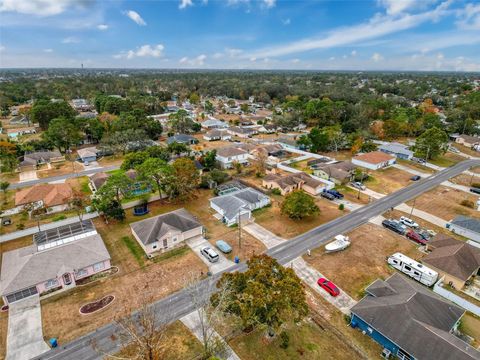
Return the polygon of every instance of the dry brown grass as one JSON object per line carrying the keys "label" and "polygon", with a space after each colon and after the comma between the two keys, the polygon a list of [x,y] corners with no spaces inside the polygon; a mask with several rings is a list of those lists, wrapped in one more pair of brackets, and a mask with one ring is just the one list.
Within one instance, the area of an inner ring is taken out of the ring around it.
{"label": "dry brown grass", "polygon": [[407,186],[411,183],[410,177],[411,179],[412,175],[408,172],[392,167],[371,172],[370,173],[370,178],[364,183],[368,188],[376,192],[384,194],[389,194]]}
{"label": "dry brown grass", "polygon": [[37,172],[37,178],[44,178],[63,175],[70,174],[81,171],[85,169],[82,163],[76,162],[73,163],[69,161],[64,162],[59,164],[53,164],[49,169],[47,165],[43,165]]}
{"label": "dry brown grass", "polygon": [[404,166],[423,172],[432,174],[436,171],[431,168],[427,167],[423,165],[413,161],[409,161],[400,159],[397,159],[397,163]]}
{"label": "dry brown grass", "polygon": [[[439,217],[447,221],[449,221],[459,215],[469,216],[471,217],[480,218],[480,212],[470,208],[461,205],[462,200],[470,200],[475,204],[478,198],[478,196],[459,190],[443,186],[439,186],[416,198],[415,207],[426,212]],[[413,200],[406,203],[412,207]]]}
{"label": "dry brown grass", "polygon": [[307,262],[336,284],[354,298],[359,299],[363,296],[363,289],[377,278],[386,278],[395,271],[390,269],[385,261],[386,257],[396,252],[400,252],[413,258],[419,258],[422,254],[416,250],[416,246],[412,242],[401,236],[374,224],[365,224],[348,234],[352,242],[350,247],[341,252],[326,254],[323,247],[318,248],[313,251],[310,257],[306,256],[304,258]]}
{"label": "dry brown grass", "polygon": [[449,180],[453,183],[466,186],[471,186],[471,184],[476,184],[474,183],[480,184],[480,175],[478,176],[474,176],[466,174],[461,174]]}
{"label": "dry brown grass", "polygon": [[347,210],[343,211],[338,210],[338,204],[322,198],[316,198],[315,201],[320,210],[321,214],[299,220],[294,220],[285,215],[281,214],[281,204],[284,198],[284,197],[278,196],[272,197],[272,206],[256,211],[253,215],[257,223],[263,226],[277,235],[287,239],[294,237],[322,224],[326,223],[345,214]]}

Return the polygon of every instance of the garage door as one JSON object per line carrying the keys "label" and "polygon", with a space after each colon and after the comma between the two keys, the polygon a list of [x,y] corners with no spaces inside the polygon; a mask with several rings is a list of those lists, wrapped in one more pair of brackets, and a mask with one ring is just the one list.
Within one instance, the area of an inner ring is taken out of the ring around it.
{"label": "garage door", "polygon": [[12,303],[31,296],[37,294],[37,289],[35,286],[9,295],[7,295],[7,301],[10,303]]}

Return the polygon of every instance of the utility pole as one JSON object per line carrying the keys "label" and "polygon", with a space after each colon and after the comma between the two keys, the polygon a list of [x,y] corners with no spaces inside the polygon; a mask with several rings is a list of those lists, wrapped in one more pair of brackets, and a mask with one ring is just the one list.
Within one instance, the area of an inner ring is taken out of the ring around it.
{"label": "utility pole", "polygon": [[239,209],[238,214],[238,237],[239,247],[241,250],[241,209]]}
{"label": "utility pole", "polygon": [[410,214],[410,218],[412,218],[413,210],[414,212],[415,203],[416,199],[414,199],[413,202]]}

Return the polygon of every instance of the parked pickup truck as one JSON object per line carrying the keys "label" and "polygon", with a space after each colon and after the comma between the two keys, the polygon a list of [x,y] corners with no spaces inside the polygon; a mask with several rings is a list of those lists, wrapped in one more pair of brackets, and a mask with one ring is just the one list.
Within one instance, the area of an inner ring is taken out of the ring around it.
{"label": "parked pickup truck", "polygon": [[399,234],[404,235],[406,231],[406,228],[402,224],[397,221],[393,220],[387,220],[387,219],[382,221],[382,226],[395,232]]}
{"label": "parked pickup truck", "polygon": [[424,245],[428,243],[428,241],[422,236],[416,232],[411,229],[406,233],[406,237],[420,244]]}
{"label": "parked pickup truck", "polygon": [[336,190],[334,189],[330,189],[332,190],[326,190],[326,192],[332,195],[336,198],[339,199],[343,199],[344,197],[345,196]]}
{"label": "parked pickup truck", "polygon": [[336,197],[332,194],[328,192],[325,191],[320,194],[320,195],[325,198],[332,201],[336,199]]}

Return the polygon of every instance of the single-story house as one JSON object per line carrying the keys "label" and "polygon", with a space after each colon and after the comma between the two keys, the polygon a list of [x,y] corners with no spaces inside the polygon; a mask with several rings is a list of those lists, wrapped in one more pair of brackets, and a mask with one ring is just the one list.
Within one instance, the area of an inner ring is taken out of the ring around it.
{"label": "single-story house", "polygon": [[286,175],[274,174],[269,174],[264,177],[262,181],[262,186],[268,189],[279,189],[282,195],[285,195],[295,190],[301,189],[313,196],[317,195],[322,192],[325,188],[325,184],[313,178],[309,175],[305,173],[302,172],[298,173],[290,174]]}
{"label": "single-story house", "polygon": [[277,126],[273,124],[265,124],[267,125],[263,125],[258,128],[258,132],[263,133],[271,134],[276,132],[277,130]]}
{"label": "single-story house", "polygon": [[175,142],[180,143],[187,145],[192,145],[198,143],[198,140],[194,137],[190,135],[184,134],[178,134],[167,138],[167,144],[171,144]]}
{"label": "single-story house", "polygon": [[79,149],[78,148],[77,153],[81,161],[84,163],[89,162],[87,163],[93,162],[97,160],[97,155],[98,151],[96,147],[88,147],[86,148]]}
{"label": "single-story house", "polygon": [[240,190],[216,197],[210,199],[210,207],[215,210],[220,218],[228,227],[238,223],[239,217],[241,221],[249,221],[252,217],[252,211],[258,209],[262,208],[270,204],[270,198],[264,194],[251,188],[245,188]]}
{"label": "single-story house", "polygon": [[261,154],[269,156],[273,156],[279,152],[283,151],[283,147],[279,144],[265,144],[267,145],[262,145],[255,147],[257,148],[252,149],[251,154],[256,157]]}
{"label": "single-story house", "polygon": [[447,228],[453,232],[460,235],[480,243],[480,221],[474,218],[470,218],[465,216],[459,216],[447,224]]}
{"label": "single-story house", "polygon": [[130,224],[131,230],[133,235],[145,252],[149,256],[157,252],[165,252],[183,244],[186,240],[203,236],[203,225],[197,221],[194,216],[182,208],[177,210],[136,222]]}
{"label": "single-story house", "polygon": [[248,151],[242,149],[234,146],[230,146],[228,147],[224,147],[217,150],[216,156],[216,160],[219,164],[221,168],[226,169],[232,168],[234,163],[237,162],[243,164],[248,163],[248,155],[249,157]]}
{"label": "single-story house", "polygon": [[339,162],[325,163],[319,163],[311,166],[314,170],[314,175],[323,179],[332,181],[336,184],[345,184],[353,178],[356,167],[352,162],[348,161],[337,161]]}
{"label": "single-story house", "polygon": [[240,127],[234,126],[229,128],[228,127],[228,131],[231,135],[240,137],[241,138],[248,138],[258,133],[258,131],[254,128]]}
{"label": "single-story house", "polygon": [[43,164],[52,163],[59,163],[65,161],[65,158],[59,151],[56,150],[52,151],[41,151],[30,153],[25,154],[23,160],[19,165],[19,170],[21,171],[34,169],[38,166]]}
{"label": "single-story house", "polygon": [[286,149],[295,149],[297,150],[302,148],[299,144],[298,146],[296,139],[295,139],[292,137],[282,137],[277,140],[277,142],[280,144]]}
{"label": "single-story house", "polygon": [[479,145],[480,143],[480,137],[478,137],[462,134],[463,135],[459,135],[455,140],[456,143],[463,145],[470,148],[474,147],[475,145]]}
{"label": "single-story house", "polygon": [[228,131],[224,130],[220,130],[214,129],[207,132],[207,133],[203,135],[203,138],[208,141],[213,141],[220,140],[227,141],[231,139],[231,135]]}
{"label": "single-story house", "polygon": [[38,184],[31,187],[20,190],[15,195],[15,205],[16,207],[32,204],[35,209],[43,206],[46,207],[48,212],[55,212],[62,211],[68,208],[68,204],[73,195],[73,190],[67,183],[55,184],[47,184]]}
{"label": "single-story house", "polygon": [[433,251],[420,260],[430,268],[438,272],[440,277],[444,277],[444,283],[454,286],[457,289],[462,289],[467,281],[479,273],[480,265],[480,248],[475,247],[465,242],[442,234],[438,234],[431,240],[427,243],[427,249]]}
{"label": "single-story house", "polygon": [[10,129],[7,129],[7,136],[10,138],[15,139],[19,137],[20,136],[30,134],[35,134],[36,132],[36,128],[32,126],[33,127],[26,127]]}
{"label": "single-story house", "polygon": [[222,121],[217,119],[212,118],[207,120],[201,123],[201,126],[206,129],[224,129],[228,128],[228,124]]}
{"label": "single-story house", "polygon": [[467,360],[480,359],[480,353],[452,333],[457,327],[465,311],[461,308],[443,299],[420,284],[408,279],[402,275],[395,273],[385,281],[378,279],[366,288],[367,295],[351,309],[351,326],[360,330],[384,347],[383,354],[384,358],[415,359],[456,360]]}
{"label": "single-story house", "polygon": [[99,190],[104,184],[107,180],[110,175],[104,172],[100,172],[94,174],[89,177],[90,187],[93,193]]}
{"label": "single-story house", "polygon": [[87,100],[85,99],[72,99],[71,103],[72,103],[73,108],[78,111],[87,111],[93,108],[93,106],[89,104]]}
{"label": "single-story house", "polygon": [[409,147],[403,144],[395,142],[391,142],[393,143],[386,143],[379,146],[378,145],[378,150],[388,154],[390,154],[398,158],[406,160],[411,160],[414,154],[413,151],[409,150]]}
{"label": "single-story house", "polygon": [[40,232],[34,235],[34,244],[4,253],[2,259],[2,264],[0,276],[0,293],[6,305],[33,295],[75,287],[77,280],[84,279],[97,273],[110,269],[110,262],[111,258],[105,246],[101,237],[97,232],[91,220],[84,221]]}
{"label": "single-story house", "polygon": [[367,153],[355,155],[352,159],[352,163],[355,165],[372,170],[376,170],[390,166],[394,164],[396,159],[394,156],[385,153],[380,151],[375,151]]}

